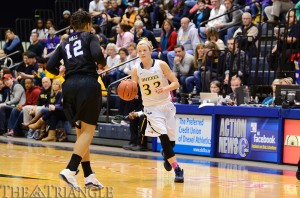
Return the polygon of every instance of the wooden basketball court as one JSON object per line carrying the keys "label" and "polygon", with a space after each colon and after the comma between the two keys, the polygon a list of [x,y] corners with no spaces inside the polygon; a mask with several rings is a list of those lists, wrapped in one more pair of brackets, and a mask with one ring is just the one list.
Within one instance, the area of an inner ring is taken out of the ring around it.
{"label": "wooden basketball court", "polygon": [[[84,188],[79,192],[73,191],[63,182],[58,178],[58,174],[67,164],[72,152],[73,143],[43,143],[38,141],[21,138],[11,138],[0,137],[0,197],[111,197],[132,198],[137,197],[146,198],[150,197],[161,198],[186,198],[199,197],[207,198],[211,197],[215,198],[219,197],[230,198],[259,198],[300,197],[300,182],[296,180],[295,175],[296,166],[279,165],[267,163],[249,162],[245,161],[195,156],[177,155],[180,165],[184,168],[185,174],[185,184],[174,183],[174,172],[165,172],[162,159],[159,153],[151,152],[140,152],[126,151],[120,148],[108,147],[93,145],[91,147],[92,154],[93,170],[96,174],[98,179],[106,186],[103,190],[91,192]],[[83,173],[80,166],[80,171],[77,178],[80,186],[84,187],[83,177]]]}

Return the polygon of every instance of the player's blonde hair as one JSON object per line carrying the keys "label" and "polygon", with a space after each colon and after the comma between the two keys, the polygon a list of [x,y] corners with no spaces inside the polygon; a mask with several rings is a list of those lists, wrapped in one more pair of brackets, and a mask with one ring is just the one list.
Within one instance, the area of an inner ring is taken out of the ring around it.
{"label": "player's blonde hair", "polygon": [[150,41],[146,38],[142,38],[139,42],[137,46],[137,47],[141,45],[144,45],[148,46],[151,51],[153,50],[153,46],[151,41]]}

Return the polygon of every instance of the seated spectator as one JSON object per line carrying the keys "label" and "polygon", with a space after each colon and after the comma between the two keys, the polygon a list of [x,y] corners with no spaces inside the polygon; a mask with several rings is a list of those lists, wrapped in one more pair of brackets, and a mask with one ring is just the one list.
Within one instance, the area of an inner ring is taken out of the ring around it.
{"label": "seated spectator", "polygon": [[148,7],[142,7],[138,10],[138,14],[136,15],[139,15],[144,24],[146,29],[150,31],[153,31],[153,29],[149,13],[148,12]]}
{"label": "seated spectator", "polygon": [[48,34],[49,32],[50,27],[52,27],[54,26],[54,20],[50,18],[49,17],[46,21],[46,25],[45,28],[48,29]]}
{"label": "seated spectator", "polygon": [[211,42],[205,45],[205,54],[203,63],[202,67],[201,78],[201,91],[205,92],[209,92],[210,84],[211,81],[215,80],[222,81],[225,70],[225,56],[224,52],[220,51],[219,50],[217,44],[213,42]]}
{"label": "seated spectator", "polygon": [[107,11],[108,28],[108,32],[107,36],[112,37],[114,37],[116,34],[116,25],[120,24],[122,19],[123,14],[124,16],[124,12],[118,5],[116,0],[112,0],[111,2],[111,6]]}
{"label": "seated spectator", "polygon": [[[246,56],[244,51],[240,50],[239,50],[237,41],[236,41],[232,38],[228,40],[227,44],[229,53],[226,54],[226,69],[225,74],[224,85],[226,84],[227,86],[229,79],[229,75],[233,76],[236,75],[242,78],[242,77],[246,77],[249,73],[249,68],[247,64]],[[231,64],[232,63],[233,63],[232,68],[230,68]],[[244,80],[245,82],[247,81],[245,80]]]}
{"label": "seated spectator", "polygon": [[38,39],[38,33],[36,32],[32,32],[30,37],[31,43],[28,48],[28,51],[30,51],[36,54],[37,57],[42,57],[45,45],[45,43],[41,43],[43,42]]}
{"label": "seated spectator", "polygon": [[14,31],[10,29],[8,29],[5,33],[5,42],[3,46],[3,49],[6,54],[9,55],[13,53],[15,53],[9,57],[14,61],[14,63],[22,62],[23,57],[22,57],[24,50],[22,43],[18,35],[15,35]]}
{"label": "seated spectator", "polygon": [[128,30],[126,25],[122,24],[118,24],[116,27],[117,36],[116,45],[119,51],[120,48],[126,48],[129,43],[134,41],[134,35],[130,32]]}
{"label": "seated spectator", "polygon": [[132,2],[128,2],[127,12],[122,16],[122,18],[121,23],[122,23],[131,27],[135,26],[134,25],[134,22],[135,16],[137,13],[137,12],[134,8],[134,4]]}
{"label": "seated spectator", "polygon": [[[242,17],[243,11],[239,9],[237,11],[238,6],[233,4],[233,0],[224,0],[224,5],[226,9],[225,22],[222,24],[220,24],[216,27],[222,30],[220,32],[220,37],[223,41],[225,39],[225,35],[227,35],[227,38],[232,38],[234,34],[234,33],[239,27],[242,23]],[[226,29],[227,27],[227,30],[223,30],[221,29]],[[253,3],[252,5],[254,5]],[[236,11],[233,11],[234,10]]]}
{"label": "seated spectator", "polygon": [[9,118],[7,127],[8,129],[8,134],[12,135],[10,136],[15,136],[15,135],[24,137],[24,134],[22,134],[22,130],[23,114],[22,110],[24,106],[29,105],[36,105],[38,99],[41,91],[41,89],[39,86],[35,86],[33,79],[25,79],[26,101],[23,105],[20,104],[13,108]]}
{"label": "seated spectator", "polygon": [[158,45],[156,40],[155,37],[152,32],[148,30],[143,28],[144,26],[143,22],[141,21],[136,21],[134,24],[134,29],[135,27],[134,34],[134,42],[137,43],[143,38],[148,38],[149,41],[151,41],[154,49],[157,49]]}
{"label": "seated spectator", "polygon": [[39,119],[34,123],[29,125],[28,127],[34,131],[42,127],[46,124],[49,127],[48,132],[48,136],[42,139],[42,141],[56,141],[56,127],[57,123],[59,120],[66,121],[66,118],[63,111],[62,104],[62,99],[61,84],[60,80],[56,79],[54,80],[53,80],[50,98],[50,102],[48,107],[44,108],[41,109],[40,119]]}
{"label": "seated spectator", "polygon": [[105,8],[102,0],[92,0],[91,2],[90,0],[89,7],[89,12],[95,21],[96,19],[97,21],[97,16],[100,16],[105,10]]}
{"label": "seated spectator", "polygon": [[[222,16],[226,11],[226,10],[225,6],[221,4],[220,0],[211,0],[211,1],[213,8],[210,13],[209,21],[210,20],[212,20],[207,23],[206,27],[200,27],[199,33],[202,41],[205,42],[207,37],[207,32],[208,28],[213,27],[215,27],[219,29],[220,24],[224,24],[225,22],[225,16]],[[217,16],[221,16],[221,17],[220,17]]]}
{"label": "seated spectator", "polygon": [[0,49],[0,69],[1,71],[2,67],[9,67],[13,65],[13,60],[8,56],[7,55],[3,49]]}
{"label": "seated spectator", "polygon": [[166,62],[167,62],[167,54],[169,51],[173,51],[176,44],[177,38],[177,34],[170,20],[167,19],[163,21],[162,28],[162,32],[160,38],[160,42],[158,46],[158,52],[153,52],[153,56],[154,58],[158,58]]}
{"label": "seated spectator", "polygon": [[[177,41],[177,45],[182,45],[187,53],[193,55],[196,47],[200,42],[199,38],[197,34],[197,30],[195,27],[195,25],[187,18],[185,17],[181,19],[181,26],[178,32]],[[169,51],[167,55],[169,65],[172,70],[174,66],[174,61],[175,53],[174,51]]]}
{"label": "seated spectator", "polygon": [[102,33],[101,32],[101,28],[96,24],[94,24],[91,28],[91,33],[97,36],[99,40],[101,46],[102,44],[107,45],[108,41],[106,36]]}
{"label": "seated spectator", "polygon": [[189,13],[189,9],[184,3],[184,1],[180,1],[177,6],[172,8],[171,11],[171,13],[168,12],[166,18],[167,16],[167,19],[171,20],[173,25],[176,29],[177,31],[180,28],[181,24],[181,20],[183,17],[187,17]]}
{"label": "seated spectator", "polygon": [[262,102],[263,105],[271,105],[273,104],[275,99],[276,85],[280,85],[281,83],[281,79],[274,79],[272,83],[272,92],[271,96],[266,97]]}
{"label": "seated spectator", "polygon": [[[294,66],[294,62],[290,60],[292,54],[299,51],[300,47],[299,39],[300,37],[300,25],[297,21],[297,19],[295,16],[295,10],[294,12],[293,10],[286,14],[287,28],[287,30],[281,33],[281,29],[274,30],[274,36],[278,39],[277,43],[273,48],[271,53],[276,55],[273,57],[279,57],[281,63],[285,63],[284,67],[278,67],[277,65],[277,73],[276,71],[277,78],[280,78],[288,76],[291,77],[294,75],[295,68]],[[285,36],[285,32],[287,33]]]}
{"label": "seated spectator", "polygon": [[[107,64],[108,68],[111,68],[117,66],[120,61],[120,57],[118,53],[118,50],[115,44],[113,43],[109,43],[106,49],[108,57],[107,58]],[[104,80],[106,85],[107,86],[112,83],[111,79],[114,77],[118,71],[116,71],[117,69],[114,70],[108,73],[109,79]],[[106,82],[107,80],[109,81],[107,82]],[[111,77],[112,75],[112,78]]]}
{"label": "seated spectator", "polygon": [[0,134],[6,133],[5,134],[5,136],[10,136],[13,134],[8,133],[6,125],[12,110],[15,106],[24,104],[26,100],[25,91],[23,87],[19,84],[13,80],[13,76],[10,74],[5,74],[3,78],[4,83],[9,89],[9,94],[6,99],[3,103],[0,103]]}
{"label": "seated spectator", "polygon": [[218,49],[221,50],[225,50],[225,46],[224,42],[220,39],[219,38],[218,30],[216,28],[212,27],[213,28],[209,28],[207,31],[207,41],[204,43],[207,44],[210,42],[214,42],[218,45]]}
{"label": "seated spectator", "polygon": [[196,87],[197,95],[201,90],[201,72],[203,68],[202,67],[202,62],[204,61],[205,51],[205,45],[203,44],[198,44],[195,50],[194,61],[194,67],[195,71],[193,76],[190,76],[186,78],[186,85],[188,93],[190,93],[193,91],[194,87],[195,85]]}
{"label": "seated spectator", "polygon": [[259,33],[258,29],[252,22],[252,18],[250,13],[244,13],[242,16],[242,21],[243,25],[235,31],[233,37],[237,39],[239,44],[239,48],[244,51],[245,51],[250,61],[251,59],[252,61],[252,57],[256,57],[257,53],[257,48],[258,42],[257,44],[258,37],[258,33]]}
{"label": "seated spectator", "polygon": [[[35,77],[35,75],[34,74],[38,72],[38,69],[39,67],[37,62],[35,53],[34,53],[30,51],[27,51],[23,53],[24,58],[25,57],[27,57],[27,64],[24,65],[26,66],[22,68],[18,68],[17,73],[17,79],[24,87],[24,81],[26,78],[30,78],[34,79]],[[26,58],[25,59],[26,61]]]}
{"label": "seated spectator", "polygon": [[[36,28],[31,31],[31,33],[37,33],[38,36],[38,40],[41,40],[42,41],[47,39],[48,33],[48,29],[44,27],[44,22],[40,17],[36,22]],[[30,40],[32,39],[31,37]]]}
{"label": "seated spectator", "polygon": [[[192,13],[190,14],[190,18],[192,18],[196,28],[198,29],[200,27],[200,23],[201,23],[208,20],[210,15],[211,9],[205,5],[205,0],[198,0],[198,9],[197,9]],[[201,26],[202,27],[206,27],[204,26],[208,23],[203,23]]]}
{"label": "seated spectator", "polygon": [[56,49],[60,42],[60,37],[55,34],[56,32],[56,30],[54,26],[51,26],[49,29],[47,39],[45,41],[45,47],[43,53],[43,57],[45,58],[49,58],[54,50]]}
{"label": "seated spectator", "polygon": [[[126,76],[126,73],[125,75],[124,70],[126,66],[126,64],[122,64],[124,65],[121,65],[117,68],[109,73],[110,83],[114,82]],[[122,63],[123,63],[128,60],[128,50],[125,48],[121,48],[119,51],[120,61],[119,59],[118,65]],[[115,90],[119,83],[116,83],[113,87]]]}
{"label": "seated spectator", "polygon": [[133,43],[129,43],[127,48],[128,50],[129,55],[128,58],[130,60],[133,60],[127,63],[125,68],[124,71],[125,74],[131,75],[132,70],[135,66],[136,65],[140,63],[140,59],[138,58],[134,60],[131,59],[133,59],[137,57],[136,44],[136,43],[131,42]]}
{"label": "seated spectator", "polygon": [[193,55],[191,55],[185,52],[184,47],[181,45],[176,45],[174,48],[175,55],[174,62],[174,66],[173,71],[175,75],[179,80],[180,84],[182,87],[182,92],[184,93],[188,93],[186,85],[186,78],[193,75],[194,71],[194,59]]}
{"label": "seated spectator", "polygon": [[63,18],[60,21],[58,27],[59,30],[65,29],[65,30],[60,32],[59,35],[68,34],[72,33],[71,32],[70,26],[71,12],[68,10],[64,10],[62,14],[63,14]]}

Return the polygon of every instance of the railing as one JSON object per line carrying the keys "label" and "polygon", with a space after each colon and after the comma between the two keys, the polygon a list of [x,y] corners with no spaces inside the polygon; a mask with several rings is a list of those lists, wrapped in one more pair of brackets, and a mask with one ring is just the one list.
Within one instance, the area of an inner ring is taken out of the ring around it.
{"label": "railing", "polygon": [[40,18],[44,20],[42,21],[46,21],[48,19],[53,19],[54,21],[54,14],[53,10],[49,9],[36,9],[34,13],[34,17],[36,20]]}
{"label": "railing", "polygon": [[[34,20],[32,19],[18,18],[17,20],[16,18],[15,24],[16,30],[16,34],[20,37],[21,41],[22,41],[26,42],[30,40],[31,32],[31,31],[34,27]],[[24,46],[27,47],[29,46]]]}

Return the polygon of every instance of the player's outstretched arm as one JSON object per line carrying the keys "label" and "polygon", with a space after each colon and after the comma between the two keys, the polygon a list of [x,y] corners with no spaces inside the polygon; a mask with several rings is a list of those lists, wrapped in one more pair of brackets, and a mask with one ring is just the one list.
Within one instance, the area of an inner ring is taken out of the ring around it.
{"label": "player's outstretched arm", "polygon": [[47,63],[46,70],[55,75],[58,75],[59,73],[59,68],[61,64],[60,61],[63,58],[60,51],[61,49],[61,44],[54,52],[54,54],[52,55]]}
{"label": "player's outstretched arm", "polygon": [[161,70],[162,68],[163,73],[170,82],[171,83],[167,86],[163,88],[166,89],[163,91],[171,91],[176,89],[180,86],[177,78],[173,72],[171,70],[169,66],[166,62],[162,61],[160,63]]}

